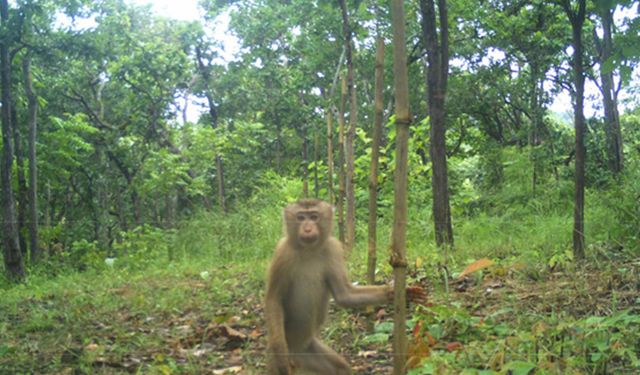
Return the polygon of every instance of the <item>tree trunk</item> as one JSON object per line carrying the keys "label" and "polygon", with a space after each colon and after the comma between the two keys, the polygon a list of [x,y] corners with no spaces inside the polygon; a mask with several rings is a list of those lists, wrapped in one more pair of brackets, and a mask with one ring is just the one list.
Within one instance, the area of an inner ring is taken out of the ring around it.
{"label": "tree trunk", "polygon": [[226,198],[224,176],[225,175],[224,170],[223,161],[221,156],[217,155],[215,159],[216,164],[217,178],[218,196],[218,200],[219,206],[222,212],[227,212]]}
{"label": "tree trunk", "polygon": [[341,67],[343,63],[345,54],[345,49],[343,48],[341,55],[340,55],[329,92],[328,96],[323,95],[327,101],[326,119],[327,123],[327,145],[328,163],[327,161],[328,169],[328,192],[329,202],[334,203],[334,196],[335,192],[334,181],[334,176],[335,168],[334,161],[333,128],[333,117],[337,110],[333,104],[331,104],[331,100],[340,75]]}
{"label": "tree trunk", "polygon": [[[49,230],[51,226],[52,214],[54,213],[52,208],[53,202],[51,190],[51,185],[49,180],[46,181],[45,200],[45,204],[43,216],[43,224],[45,229]],[[49,257],[52,255],[51,250],[51,241],[49,241],[44,245],[46,246],[47,254]]]}
{"label": "tree trunk", "polygon": [[367,279],[369,284],[375,284],[375,272],[377,261],[377,200],[378,178],[379,150],[381,141],[383,114],[384,67],[384,52],[385,46],[383,37],[379,36],[376,43],[375,74],[374,115],[374,120],[371,151],[371,165],[369,183],[369,199],[368,256]]}
{"label": "tree trunk", "polygon": [[408,151],[409,128],[411,119],[408,96],[408,82],[404,7],[403,0],[393,0],[391,6],[393,37],[393,58],[396,107],[396,167],[394,175],[394,218],[392,232],[392,246],[391,263],[394,275],[394,327],[393,335],[394,367],[394,375],[404,374],[406,370],[407,352],[406,319],[406,269],[407,265],[406,251],[407,209]]}
{"label": "tree trunk", "polygon": [[[218,200],[219,206],[222,212],[227,212],[225,191],[224,176],[224,170],[223,163],[221,155],[216,155],[215,159],[218,196]],[[217,113],[215,105],[211,96],[207,93],[206,97],[208,102],[210,115],[212,119],[211,125],[213,129],[217,129],[218,125],[217,117]],[[208,84],[207,89],[208,91]]]}
{"label": "tree trunk", "polygon": [[[100,174],[95,178],[96,190],[96,205],[95,209],[96,215],[96,239],[101,249],[106,250],[109,248],[110,241],[109,236],[109,215],[108,211],[109,203],[108,189],[106,176],[104,174]],[[102,167],[106,163],[104,155],[104,150],[99,146],[96,150],[97,165]]]}
{"label": "tree trunk", "polygon": [[438,8],[440,31],[438,41],[438,36],[435,5],[433,0],[420,0],[420,7],[422,15],[422,33],[428,55],[427,82],[427,87],[430,121],[430,155],[432,163],[433,213],[436,243],[439,248],[444,246],[453,247],[453,235],[451,219],[448,186],[446,146],[445,138],[446,128],[445,99],[448,74],[448,25],[446,0],[438,0]]}
{"label": "tree trunk", "polygon": [[[179,194],[178,189],[174,188],[167,193],[165,198],[167,207],[167,217],[166,228],[176,228],[177,224],[178,210],[178,202]],[[167,246],[168,254],[168,259],[170,262],[175,260],[175,251],[174,246]]]}
{"label": "tree trunk", "polygon": [[603,30],[603,39],[599,49],[600,61],[600,67],[601,89],[603,96],[603,102],[605,118],[605,130],[608,154],[608,165],[611,172],[617,177],[623,168],[623,147],[619,115],[617,105],[617,94],[614,86],[613,71],[606,71],[603,66],[607,60],[611,57],[613,48],[612,32],[613,24],[613,12],[609,7],[605,6],[600,12]]}
{"label": "tree trunk", "polygon": [[319,188],[320,190],[319,181],[318,165],[319,163],[319,152],[320,142],[319,131],[316,129],[314,129],[314,151],[313,155],[314,163],[314,196],[316,199],[319,198]]}
{"label": "tree trunk", "polygon": [[569,19],[572,27],[572,42],[574,51],[573,60],[575,97],[574,110],[575,138],[575,196],[574,217],[573,240],[573,250],[575,259],[583,259],[585,255],[584,249],[585,245],[584,226],[584,200],[585,178],[585,165],[586,151],[584,141],[585,126],[584,109],[584,95],[585,77],[583,63],[583,54],[582,31],[585,19],[586,7],[586,0],[578,0],[578,8],[577,12],[573,10],[570,0],[565,0],[561,3]]}
{"label": "tree trunk", "polygon": [[131,190],[131,193],[130,197],[132,206],[133,206],[134,220],[136,227],[140,227],[144,225],[144,221],[142,209],[141,199],[138,193],[135,189],[130,186]]}
{"label": "tree trunk", "polygon": [[308,199],[309,195],[308,170],[308,153],[307,124],[303,125],[302,138],[302,169],[303,191],[303,197]]}
{"label": "tree trunk", "polygon": [[542,85],[544,80],[544,76],[541,74],[539,66],[536,62],[531,62],[531,73],[530,82],[531,86],[530,91],[531,109],[532,113],[531,124],[531,128],[529,136],[530,158],[532,165],[532,194],[535,195],[537,186],[541,173],[541,156],[538,147],[540,143],[539,137],[540,131],[542,127],[544,116],[542,105],[542,95],[544,89]]}
{"label": "tree trunk", "polygon": [[44,220],[43,224],[46,229],[51,228],[51,222],[54,213],[52,209],[53,201],[51,189],[51,182],[47,179],[45,186],[46,187],[45,192],[45,201],[46,199],[44,210],[43,218]]}
{"label": "tree trunk", "polygon": [[183,106],[181,111],[182,119],[183,124],[186,125],[188,121],[188,115],[187,117],[188,111],[188,102],[189,104],[188,96],[189,98],[189,93],[187,92],[184,97],[184,106]]}
{"label": "tree trunk", "polygon": [[355,151],[354,147],[357,122],[357,107],[354,72],[353,57],[352,32],[345,0],[338,0],[342,11],[344,41],[345,45],[347,68],[348,93],[350,100],[349,125],[344,146],[345,150],[345,155],[346,171],[345,178],[346,200],[346,229],[345,246],[347,250],[351,250],[354,246],[355,242],[355,167]]}
{"label": "tree trunk", "polygon": [[336,206],[338,213],[338,219],[339,239],[344,245],[345,241],[345,223],[344,212],[345,190],[345,113],[347,89],[346,79],[343,76],[341,83],[341,107],[339,111],[338,121],[339,123],[338,147],[339,153],[338,163],[339,165],[338,170],[339,188],[338,201]]}
{"label": "tree trunk", "polygon": [[24,160],[22,146],[22,136],[18,119],[15,103],[10,106],[11,112],[11,120],[13,136],[14,148],[13,150],[16,162],[16,171],[18,183],[17,186],[16,198],[17,210],[17,223],[20,247],[22,253],[23,259],[28,259],[28,254],[27,241],[25,237],[25,233],[27,200],[27,187]]}
{"label": "tree trunk", "polygon": [[[178,192],[177,189],[172,189],[165,195],[166,203],[166,220],[165,224],[167,229],[175,228],[177,221]],[[172,260],[171,253],[168,259]]]}
{"label": "tree trunk", "polygon": [[282,174],[282,165],[283,153],[282,148],[283,144],[282,139],[282,127],[280,123],[279,119],[277,119],[275,124],[276,128],[276,137],[275,142],[276,150],[275,148],[276,160],[276,164],[275,169],[278,174]]}
{"label": "tree trunk", "polygon": [[28,148],[29,170],[29,187],[28,191],[29,201],[29,238],[30,258],[32,263],[36,263],[41,256],[41,251],[38,241],[38,222],[37,167],[36,142],[37,138],[37,120],[38,104],[37,97],[33,88],[33,80],[31,70],[31,56],[28,52],[23,59],[23,66],[24,88],[28,103]]}
{"label": "tree trunk", "polygon": [[[127,232],[129,229],[128,225],[127,214],[128,210],[124,199],[123,199],[126,195],[126,188],[122,189],[124,190],[118,192],[117,195],[116,200],[118,216],[118,220],[119,228],[121,232]],[[121,240],[120,235],[116,239]]]}
{"label": "tree trunk", "polygon": [[334,183],[333,179],[334,175],[334,162],[333,139],[333,117],[331,105],[329,105],[326,111],[327,133],[327,164],[328,172],[327,170],[328,182],[328,200],[330,204],[334,204]]}
{"label": "tree trunk", "polygon": [[24,280],[25,273],[23,259],[20,247],[18,231],[16,223],[16,210],[11,178],[11,171],[13,163],[13,153],[11,140],[12,130],[10,107],[11,103],[10,80],[11,74],[10,67],[11,63],[9,50],[10,46],[10,33],[8,27],[8,0],[0,0],[0,25],[5,31],[0,42],[0,77],[2,108],[1,116],[2,122],[2,161],[0,165],[1,171],[2,197],[2,223],[3,254],[5,268],[8,278],[19,281]]}
{"label": "tree trunk", "polygon": [[[210,75],[209,66],[205,65],[201,49],[196,47],[196,57],[198,69],[202,77],[205,84],[206,96],[211,122],[212,129],[218,129],[218,116],[217,107],[210,93],[209,80],[210,82]],[[218,194],[218,198],[219,206],[222,212],[227,212],[224,179],[224,169],[221,155],[216,155],[215,159]]]}

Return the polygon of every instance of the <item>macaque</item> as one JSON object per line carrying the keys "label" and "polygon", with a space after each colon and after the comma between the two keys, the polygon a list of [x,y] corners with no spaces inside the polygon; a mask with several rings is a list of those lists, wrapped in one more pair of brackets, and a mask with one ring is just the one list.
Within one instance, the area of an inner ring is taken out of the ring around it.
{"label": "macaque", "polygon": [[[279,241],[269,270],[265,303],[268,343],[268,375],[292,375],[294,368],[320,375],[341,375],[352,374],[350,367],[344,358],[320,341],[318,337],[328,311],[329,300],[332,296],[337,304],[344,307],[355,307],[386,303],[393,299],[393,289],[389,286],[353,286],[348,277],[342,245],[332,234],[333,207],[328,203],[313,199],[303,199],[284,208],[284,237]],[[409,300],[418,301],[425,299],[424,291],[418,287],[407,288]]]}

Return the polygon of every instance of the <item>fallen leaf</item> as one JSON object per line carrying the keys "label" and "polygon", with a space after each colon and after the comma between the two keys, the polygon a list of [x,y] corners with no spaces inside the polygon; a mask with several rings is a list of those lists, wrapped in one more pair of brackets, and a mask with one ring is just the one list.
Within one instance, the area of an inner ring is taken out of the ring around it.
{"label": "fallen leaf", "polygon": [[237,348],[241,346],[247,339],[247,335],[225,324],[221,324],[214,327],[211,332],[213,336],[225,338],[226,340],[225,348],[228,350],[232,350]]}
{"label": "fallen leaf", "polygon": [[208,353],[209,351],[205,349],[195,349],[197,350],[193,350],[191,354],[195,357],[199,357],[204,355]]}
{"label": "fallen leaf", "polygon": [[254,329],[249,335],[250,338],[255,339],[256,339],[262,336],[262,331],[261,333],[258,329]]}
{"label": "fallen leaf", "polygon": [[491,260],[486,258],[482,258],[474,262],[469,265],[462,271],[458,277],[460,279],[467,275],[489,267],[494,264],[495,264],[495,262]]}
{"label": "fallen leaf", "polygon": [[232,374],[236,374],[241,372],[242,371],[242,367],[240,366],[235,366],[231,367],[223,369],[213,370],[213,374],[217,375]]}
{"label": "fallen leaf", "polygon": [[426,332],[425,336],[427,340],[429,345],[433,347],[434,346],[437,344],[437,340],[428,332]]}
{"label": "fallen leaf", "polygon": [[376,356],[377,352],[375,351],[359,351],[358,353],[358,357],[365,358],[372,358]]}
{"label": "fallen leaf", "polygon": [[407,368],[411,369],[417,367],[421,363],[423,359],[429,356],[431,350],[429,344],[421,338],[416,337],[413,342],[409,344],[408,353],[409,353],[407,361]]}
{"label": "fallen leaf", "polygon": [[84,349],[87,351],[95,351],[100,347],[95,343],[91,343],[84,347]]}
{"label": "fallen leaf", "polygon": [[417,338],[420,334],[422,330],[422,321],[418,321],[416,325],[414,327],[413,332],[412,334],[414,338]]}

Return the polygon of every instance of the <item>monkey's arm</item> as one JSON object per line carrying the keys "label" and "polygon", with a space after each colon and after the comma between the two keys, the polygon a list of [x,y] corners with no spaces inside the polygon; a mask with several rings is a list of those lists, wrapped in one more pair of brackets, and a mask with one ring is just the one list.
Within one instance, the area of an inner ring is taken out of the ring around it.
{"label": "monkey's arm", "polygon": [[332,260],[332,266],[329,271],[327,277],[327,281],[332,294],[337,304],[344,307],[351,308],[387,303],[393,298],[393,292],[390,286],[353,286],[350,282],[345,264],[340,255],[339,257],[334,256]]}

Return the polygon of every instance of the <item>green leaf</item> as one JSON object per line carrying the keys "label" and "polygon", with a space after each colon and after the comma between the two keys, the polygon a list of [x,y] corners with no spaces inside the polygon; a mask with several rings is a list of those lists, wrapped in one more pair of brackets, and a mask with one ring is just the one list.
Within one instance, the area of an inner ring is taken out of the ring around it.
{"label": "green leaf", "polygon": [[376,325],[374,329],[376,333],[389,333],[393,332],[393,326],[394,326],[393,322],[383,322],[381,323]]}
{"label": "green leaf", "polygon": [[520,361],[511,361],[504,366],[504,370],[510,371],[512,375],[528,375],[534,370],[536,366],[530,362]]}
{"label": "green leaf", "polygon": [[435,368],[433,364],[427,362],[418,368],[413,369],[408,372],[408,375],[427,375],[434,374],[435,372]]}
{"label": "green leaf", "polygon": [[375,334],[368,335],[364,337],[363,342],[367,344],[383,344],[389,342],[390,336],[389,334],[383,333],[373,333]]}

